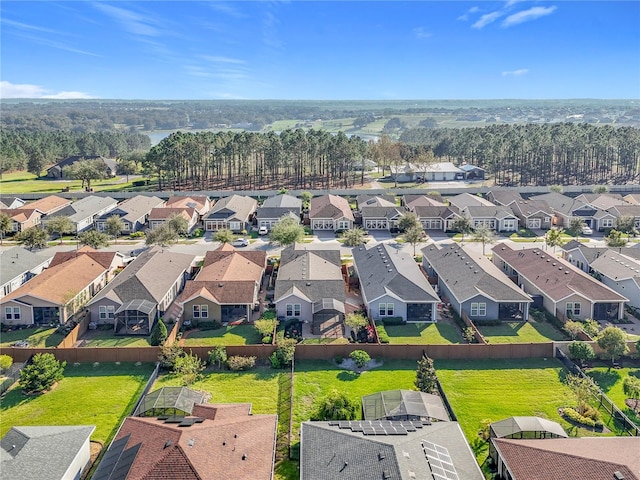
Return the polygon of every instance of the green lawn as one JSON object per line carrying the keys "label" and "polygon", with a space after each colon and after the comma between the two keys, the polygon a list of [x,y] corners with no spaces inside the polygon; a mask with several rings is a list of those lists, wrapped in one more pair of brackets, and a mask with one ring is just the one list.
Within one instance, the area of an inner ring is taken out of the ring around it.
{"label": "green lawn", "polygon": [[67,365],[64,378],[53,390],[42,395],[29,397],[22,395],[17,385],[4,396],[0,408],[0,436],[4,436],[11,426],[28,425],[97,425],[92,439],[105,442],[114,434],[125,416],[129,414],[142,391],[154,366],[150,364],[135,365],[130,363],[115,364],[107,363],[94,366],[93,364]]}
{"label": "green lawn", "polygon": [[[36,193],[60,193],[64,188],[69,187],[71,192],[83,192],[82,183],[80,180],[54,180],[42,178],[38,178],[34,175],[25,171],[20,171],[16,172],[3,173],[0,182],[0,190],[5,194]],[[122,190],[131,191],[144,191],[149,189],[149,186],[133,187],[133,179],[126,183],[126,177],[117,176],[109,179],[92,181],[91,186],[94,191],[118,191]],[[155,186],[153,183],[151,187]]]}
{"label": "green lawn", "polygon": [[566,372],[559,361],[554,359],[506,359],[504,360],[436,360],[435,365],[438,377],[450,403],[467,438],[471,443],[479,463],[483,464],[487,456],[487,443],[478,444],[478,432],[481,422],[486,419],[497,421],[513,416],[540,416],[560,423],[571,436],[597,435],[592,432],[571,426],[559,416],[557,409],[575,403],[568,389],[561,381]]}
{"label": "green lawn", "polygon": [[625,405],[626,396],[623,391],[623,382],[626,377],[630,375],[640,377],[640,368],[636,367],[629,368],[611,369],[607,367],[594,367],[586,372],[599,386],[604,393],[614,402],[619,409],[640,427],[640,414],[637,414]]}
{"label": "green lawn", "polygon": [[184,346],[204,346],[227,345],[235,345],[258,344],[262,343],[262,338],[258,331],[251,325],[231,325],[214,330],[199,330],[186,332],[183,336]]}
{"label": "green lawn", "polygon": [[410,360],[388,360],[381,366],[359,374],[339,368],[328,361],[299,361],[295,363],[294,386],[294,438],[298,435],[300,423],[310,419],[314,406],[314,402],[327,394],[334,389],[347,393],[349,397],[360,404],[360,400],[362,396],[385,390],[398,389],[415,389],[414,384],[416,368],[416,361]]}
{"label": "green lawn", "polygon": [[480,322],[476,322],[476,325],[488,343],[533,343],[568,340],[566,336],[552,325],[545,322],[537,322],[533,321],[527,322],[517,322],[505,322],[500,325],[483,326]]}
{"label": "green lawn", "polygon": [[[408,323],[404,325],[391,325],[382,327],[386,330],[389,337],[389,344],[444,344],[461,343],[462,338],[456,327],[450,324],[442,322],[436,323]],[[378,329],[382,328],[379,324]]]}
{"label": "green lawn", "polygon": [[83,342],[81,346],[86,347],[146,347],[150,346],[147,336],[140,337],[138,336],[115,336],[112,330],[89,330],[80,338]]}
{"label": "green lawn", "polygon": [[8,347],[15,342],[19,340],[27,340],[29,343],[29,347],[35,347],[39,348],[46,347],[56,347],[65,337],[61,334],[56,332],[56,328],[40,327],[36,328],[29,328],[0,333],[0,347]]}
{"label": "green lawn", "polygon": [[[202,379],[189,386],[189,388],[208,392],[212,395],[208,403],[222,403],[247,402],[252,404],[252,412],[258,414],[277,414],[278,380],[285,371],[262,367],[253,370],[240,372],[220,371],[206,371]],[[153,390],[165,386],[173,386],[182,385],[181,377],[174,375],[163,375],[158,378],[154,385]]]}

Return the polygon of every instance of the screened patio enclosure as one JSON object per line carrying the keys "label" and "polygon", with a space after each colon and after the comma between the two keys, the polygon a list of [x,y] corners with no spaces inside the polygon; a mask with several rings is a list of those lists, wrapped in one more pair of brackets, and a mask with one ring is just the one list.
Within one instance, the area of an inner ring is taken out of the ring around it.
{"label": "screened patio enclosure", "polygon": [[531,416],[518,416],[509,418],[490,424],[490,436],[493,438],[528,438],[532,439],[555,438],[567,438],[568,436],[565,431],[559,423],[539,417]]}
{"label": "screened patio enclosure", "polygon": [[205,394],[185,387],[163,387],[144,396],[135,410],[133,416],[146,416],[179,415],[186,416],[192,414],[194,405],[206,403]]}
{"label": "screened patio enclosure", "polygon": [[366,420],[399,420],[450,421],[448,413],[440,397],[436,395],[416,391],[404,390],[393,390],[380,392],[362,397],[362,402],[363,418]]}
{"label": "screened patio enclosure", "polygon": [[114,326],[116,335],[149,335],[155,321],[157,312],[157,304],[146,300],[132,300],[116,310],[114,315],[115,319]]}

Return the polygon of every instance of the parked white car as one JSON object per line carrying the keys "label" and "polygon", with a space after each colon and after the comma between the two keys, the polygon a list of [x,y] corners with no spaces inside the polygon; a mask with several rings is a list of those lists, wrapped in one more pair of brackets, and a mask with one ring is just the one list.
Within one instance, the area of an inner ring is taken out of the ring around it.
{"label": "parked white car", "polygon": [[582,235],[591,235],[593,234],[593,230],[590,227],[585,225],[585,226],[582,227],[581,231]]}
{"label": "parked white car", "polygon": [[232,246],[237,247],[245,247],[249,245],[249,241],[245,238],[238,238],[232,242]]}
{"label": "parked white car", "polygon": [[261,235],[267,235],[269,232],[268,228],[265,226],[261,226],[260,228],[259,226],[258,234]]}

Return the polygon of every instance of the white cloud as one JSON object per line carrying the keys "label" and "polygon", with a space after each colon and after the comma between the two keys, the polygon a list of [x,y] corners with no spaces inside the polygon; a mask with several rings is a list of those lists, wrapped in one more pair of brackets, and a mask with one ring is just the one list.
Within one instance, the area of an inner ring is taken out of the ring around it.
{"label": "white cloud", "polygon": [[243,64],[246,62],[244,60],[227,57],[221,56],[202,55],[202,58],[207,61],[215,63],[241,64]]}
{"label": "white cloud", "polygon": [[11,98],[36,98],[59,99],[86,99],[97,98],[83,92],[71,91],[63,91],[55,93],[39,85],[27,84],[13,84],[7,81],[0,81],[0,98],[6,99]]}
{"label": "white cloud", "polygon": [[558,8],[555,6],[548,7],[533,7],[527,10],[522,11],[508,16],[502,23],[502,27],[508,27],[543,17],[551,14]]}
{"label": "white cloud", "polygon": [[487,14],[482,15],[479,20],[476,21],[472,26],[472,28],[481,29],[487,25],[495,21],[503,15],[503,13],[499,11],[495,11]]}
{"label": "white cloud", "polygon": [[473,14],[479,11],[479,7],[475,6],[470,8],[464,13],[464,14],[458,17],[457,16],[457,20],[464,21],[468,21],[471,14]]}
{"label": "white cloud", "polygon": [[159,30],[153,25],[154,21],[147,16],[119,7],[100,2],[95,2],[94,6],[105,14],[109,16],[121,24],[123,28],[134,35],[147,36],[156,36],[160,35]]}
{"label": "white cloud", "polygon": [[501,72],[502,76],[521,76],[526,74],[530,71],[527,69],[516,69],[518,70],[509,71],[505,71]]}
{"label": "white cloud", "polygon": [[424,29],[424,27],[418,27],[413,30],[413,32],[416,38],[420,39],[424,39],[432,37],[432,33],[429,32]]}
{"label": "white cloud", "polygon": [[67,32],[62,32],[38,26],[10,20],[3,17],[2,23],[9,26],[14,27],[18,29],[30,31],[35,31],[45,33],[50,33],[58,35],[67,35]]}

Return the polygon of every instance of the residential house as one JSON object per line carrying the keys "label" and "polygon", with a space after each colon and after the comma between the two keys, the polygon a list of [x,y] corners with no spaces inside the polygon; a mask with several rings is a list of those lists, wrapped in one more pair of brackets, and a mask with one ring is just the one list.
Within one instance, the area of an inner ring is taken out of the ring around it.
{"label": "residential house", "polygon": [[403,206],[412,211],[414,207],[419,206],[445,206],[444,200],[441,195],[437,194],[410,194],[402,196],[401,202]]}
{"label": "residential house", "polygon": [[90,438],[96,426],[12,426],[6,434],[0,440],[0,468],[3,480],[20,480],[27,479],[50,480],[79,480],[90,463],[91,457]]}
{"label": "residential house", "polygon": [[[251,404],[216,404],[194,403],[195,392],[191,395],[186,394],[187,388],[174,387],[180,392],[165,392],[153,400],[156,407],[145,414],[150,416],[131,416],[126,418],[92,478],[96,480],[121,479],[133,480],[154,479],[206,480],[233,479],[273,480],[277,415],[251,413]],[[143,401],[154,395],[157,391],[146,396]]]}
{"label": "residential house", "polygon": [[518,216],[519,224],[529,229],[551,229],[554,219],[554,210],[543,200],[530,200],[520,199],[510,204],[509,206],[516,217]]}
{"label": "residential house", "polygon": [[198,216],[198,221],[201,221],[210,211],[213,205],[212,200],[207,196],[202,196],[190,195],[188,196],[171,196],[166,202],[166,207],[171,208],[180,208],[184,209],[191,208],[197,212]]}
{"label": "residential house", "polygon": [[447,201],[449,202],[449,205],[458,209],[458,211],[470,206],[480,206],[495,207],[495,205],[490,201],[477,195],[473,195],[469,193],[463,193],[451,197],[447,197]]}
{"label": "residential house", "polygon": [[400,219],[407,211],[405,207],[396,206],[395,197],[391,196],[381,196],[359,195],[357,198],[357,205],[360,212],[362,225],[365,230],[384,230],[393,231],[397,229],[397,224]]}
{"label": "residential house", "polygon": [[459,215],[464,216],[468,218],[473,228],[482,226],[487,227],[499,232],[513,232],[518,230],[518,219],[509,207],[501,206],[480,206],[473,205],[466,206],[459,210]]}
{"label": "residential house", "polygon": [[116,176],[117,170],[117,162],[113,159],[108,159],[98,155],[86,156],[81,156],[77,155],[75,156],[71,156],[64,159],[47,169],[46,177],[56,179],[63,179],[67,178],[64,172],[64,168],[70,166],[79,161],[83,161],[87,160],[91,161],[98,160],[102,161],[104,165],[104,172],[107,177],[112,177]]}
{"label": "residential house", "polygon": [[36,209],[41,212],[42,216],[50,215],[55,213],[60,210],[71,205],[72,201],[55,195],[50,195],[28,203],[28,208],[32,208]]}
{"label": "residential house", "polygon": [[42,272],[51,262],[52,256],[41,253],[36,253],[21,247],[15,247],[0,251],[0,298],[9,294],[34,277]]}
{"label": "residential house", "polygon": [[621,319],[624,314],[624,303],[629,300],[567,262],[538,248],[515,250],[503,243],[493,247],[493,262],[509,276],[515,278],[516,284],[533,297],[535,306],[542,306],[549,312],[559,317],[582,319],[590,318],[597,320],[612,320]]}
{"label": "residential house", "polygon": [[640,229],[640,204],[625,204],[623,205],[615,205],[609,208],[607,212],[613,215],[615,219],[613,226],[615,229],[618,225],[617,220],[621,217],[634,217],[634,225],[636,229]]}
{"label": "residential house", "polygon": [[635,261],[640,261],[640,249],[632,247],[615,248],[603,247],[591,247],[575,240],[571,240],[562,246],[562,255],[564,259],[584,272],[591,274],[595,273],[592,264],[601,256],[606,252],[610,250],[616,251],[621,254]]}
{"label": "residential house", "polygon": [[251,197],[232,194],[217,201],[204,220],[205,231],[216,231],[222,229],[228,229],[236,233],[250,230],[252,219],[257,207],[257,201]]}
{"label": "residential house", "polygon": [[412,207],[411,210],[417,217],[425,230],[430,230],[447,231],[452,230],[454,221],[461,216],[447,206],[424,206],[418,205]]}
{"label": "residential house", "polygon": [[312,334],[327,336],[339,336],[343,334],[343,325],[346,295],[341,266],[340,250],[323,247],[322,249],[310,248],[302,244],[294,244],[282,250],[274,294],[277,316],[286,319],[295,318],[312,324]]}
{"label": "residential house", "polygon": [[519,192],[515,189],[505,188],[491,189],[486,195],[486,199],[496,205],[511,206],[511,204],[523,199]]}
{"label": "residential house", "polygon": [[638,205],[640,205],[640,193],[633,193],[635,194],[630,194],[623,196],[623,199],[627,202],[631,204]]}
{"label": "residential house", "polygon": [[440,248],[432,244],[422,249],[424,270],[431,277],[436,277],[439,295],[444,301],[450,304],[459,315],[465,315],[475,322],[491,320],[509,320],[528,321],[529,306],[532,302],[532,298],[520,289],[486,257],[456,244],[445,244]]}
{"label": "residential house", "polygon": [[303,422],[301,427],[300,444],[300,480],[332,480],[391,479],[404,480],[427,479],[449,479],[482,480],[484,477],[458,423],[443,421],[434,422],[410,421],[378,421],[364,420],[347,422]]}
{"label": "residential house", "polygon": [[18,208],[22,208],[27,202],[21,198],[10,196],[2,196],[0,199],[3,206],[1,208],[13,209]]}
{"label": "residential house", "polygon": [[95,219],[115,209],[118,204],[117,200],[110,197],[106,197],[91,195],[76,201],[52,214],[46,216],[43,220],[44,225],[51,218],[66,216],[71,220],[75,227],[76,234],[93,227]]}
{"label": "residential house", "polygon": [[390,174],[390,178],[397,182],[412,182],[423,178],[419,171],[420,167],[417,165],[408,162],[404,164],[394,165],[389,165]]}
{"label": "residential house", "polygon": [[575,438],[564,438],[523,439],[511,438],[491,438],[492,455],[500,478],[515,480],[548,479],[555,478],[566,480],[638,480],[640,470],[640,437],[587,437]]}
{"label": "residential house", "polygon": [[232,322],[242,319],[250,322],[253,309],[260,304],[258,296],[266,266],[266,251],[253,251],[237,250],[229,244],[223,244],[215,250],[206,252],[201,270],[193,280],[187,281],[184,290],[177,301],[183,314],[182,319],[195,325],[200,321]]}
{"label": "residential house", "polygon": [[610,228],[614,225],[615,219],[614,215],[596,206],[588,201],[585,195],[575,199],[556,192],[549,193],[530,197],[530,200],[544,200],[554,212],[554,218],[558,227],[569,228],[574,219],[581,219],[588,226],[594,230],[601,230],[605,228]]}
{"label": "residential house", "polygon": [[438,162],[425,165],[426,166],[419,166],[419,172],[423,173],[423,179],[426,181],[444,181],[465,180],[465,172],[450,162]]}
{"label": "residential house", "polygon": [[181,291],[190,275],[194,256],[170,252],[159,246],[155,246],[139,255],[120,272],[111,282],[89,301],[86,307],[90,313],[92,321],[99,325],[113,325],[116,334],[127,335],[149,335],[157,319],[163,316],[165,312]]}
{"label": "residential house", "polygon": [[464,171],[464,180],[484,180],[486,176],[486,170],[480,167],[473,165],[469,164],[465,164],[460,166],[460,170]]}
{"label": "residential house", "polygon": [[105,214],[95,219],[95,228],[99,231],[105,231],[107,226],[107,219],[114,215],[122,219],[123,225],[122,234],[129,234],[141,230],[146,224],[152,209],[164,207],[165,202],[161,198],[154,196],[137,195],[122,202],[116,208]]}
{"label": "residential house", "polygon": [[386,244],[380,244],[368,248],[362,246],[353,249],[354,268],[359,280],[362,297],[367,309],[369,317],[377,321],[390,317],[399,317],[408,322],[437,322],[437,305],[440,300],[413,257]]}
{"label": "residential house", "polygon": [[312,198],[310,204],[309,217],[310,221],[310,225],[313,230],[348,230],[354,227],[354,216],[347,199],[336,195],[329,194]]}
{"label": "residential house", "polygon": [[95,294],[105,287],[114,275],[115,270],[124,267],[123,255],[116,252],[99,252],[87,246],[75,251],[56,253],[47,269],[4,297],[0,301],[1,323],[8,325],[35,325],[64,324],[75,314],[80,311]]}
{"label": "residential house", "polygon": [[21,232],[29,228],[41,225],[42,212],[32,208],[17,208],[15,209],[4,209],[0,210],[0,213],[3,213],[9,216],[11,220],[11,226],[10,230],[13,234]]}
{"label": "residential house", "polygon": [[165,206],[166,207],[157,207],[151,209],[148,215],[148,225],[150,230],[153,230],[165,224],[175,216],[182,216],[187,222],[187,231],[190,232],[198,223],[198,213],[194,208],[188,207],[178,207],[174,208]]}
{"label": "residential house", "polygon": [[287,216],[295,219],[299,222],[301,218],[302,208],[302,201],[296,197],[286,194],[280,194],[275,196],[267,198],[260,207],[257,208],[256,213],[258,227],[264,227],[271,229],[282,217]]}
{"label": "residential house", "polygon": [[629,256],[625,253],[632,252],[637,252],[639,249],[627,248],[619,251],[612,249],[608,249],[596,258],[590,264],[590,268],[598,279],[610,288],[629,300],[629,305],[636,308],[640,308],[640,258]]}

